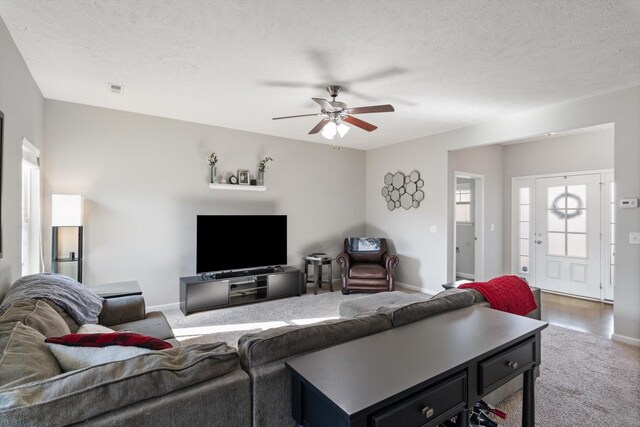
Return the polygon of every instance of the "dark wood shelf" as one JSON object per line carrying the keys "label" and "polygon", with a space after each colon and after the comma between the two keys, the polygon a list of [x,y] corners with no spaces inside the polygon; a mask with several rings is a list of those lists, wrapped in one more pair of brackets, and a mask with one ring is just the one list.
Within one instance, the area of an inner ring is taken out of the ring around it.
{"label": "dark wood shelf", "polygon": [[82,259],[78,258],[70,259],[72,258],[58,258],[53,260],[56,262],[75,262],[82,261]]}

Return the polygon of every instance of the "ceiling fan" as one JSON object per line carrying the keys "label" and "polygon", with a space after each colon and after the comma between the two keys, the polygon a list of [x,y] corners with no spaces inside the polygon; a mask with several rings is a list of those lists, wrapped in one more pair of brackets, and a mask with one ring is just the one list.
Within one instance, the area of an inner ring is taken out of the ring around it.
{"label": "ceiling fan", "polygon": [[352,116],[358,114],[386,112],[391,112],[395,111],[393,106],[388,104],[353,108],[348,108],[346,104],[335,100],[342,87],[338,85],[329,85],[326,88],[332,98],[332,102],[321,98],[311,98],[322,108],[320,113],[298,115],[272,118],[276,120],[301,117],[318,116],[324,117],[308,134],[315,134],[321,131],[323,136],[328,139],[332,139],[337,135],[344,137],[350,128],[343,123],[347,123],[370,132],[375,130],[378,127]]}

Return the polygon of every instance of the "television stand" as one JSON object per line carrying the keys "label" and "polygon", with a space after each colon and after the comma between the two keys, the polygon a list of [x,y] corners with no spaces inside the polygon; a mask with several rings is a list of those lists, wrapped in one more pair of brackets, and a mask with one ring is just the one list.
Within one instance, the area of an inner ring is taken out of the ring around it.
{"label": "television stand", "polygon": [[200,311],[258,302],[302,294],[302,274],[299,269],[291,267],[282,267],[274,268],[270,267],[252,270],[217,273],[213,275],[205,274],[180,278],[180,309],[186,315]]}
{"label": "television stand", "polygon": [[262,267],[264,268],[259,268],[247,270],[243,270],[231,271],[215,273],[205,273],[200,276],[204,279],[219,279],[235,277],[240,277],[250,275],[268,274],[277,271],[272,267]]}

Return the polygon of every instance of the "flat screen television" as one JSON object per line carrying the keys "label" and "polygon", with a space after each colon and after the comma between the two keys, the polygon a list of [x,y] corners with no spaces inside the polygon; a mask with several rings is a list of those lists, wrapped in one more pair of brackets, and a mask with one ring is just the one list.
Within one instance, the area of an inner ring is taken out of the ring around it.
{"label": "flat screen television", "polygon": [[287,215],[197,215],[196,269],[198,274],[248,269],[272,266],[283,266],[287,264]]}

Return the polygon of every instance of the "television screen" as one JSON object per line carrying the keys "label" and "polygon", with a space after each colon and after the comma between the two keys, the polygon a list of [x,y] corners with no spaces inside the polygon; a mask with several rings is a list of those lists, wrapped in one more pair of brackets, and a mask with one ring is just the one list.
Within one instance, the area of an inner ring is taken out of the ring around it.
{"label": "television screen", "polygon": [[202,273],[217,272],[271,266],[285,266],[287,262],[287,215],[197,215],[196,269],[198,274]]}

